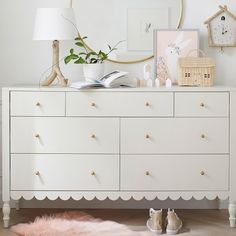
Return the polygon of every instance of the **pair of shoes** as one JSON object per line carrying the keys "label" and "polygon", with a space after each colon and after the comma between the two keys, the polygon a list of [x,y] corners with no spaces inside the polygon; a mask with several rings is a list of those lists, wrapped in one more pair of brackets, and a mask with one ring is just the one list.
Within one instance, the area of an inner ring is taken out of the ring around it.
{"label": "pair of shoes", "polygon": [[[147,224],[146,224],[148,228],[151,232],[156,232],[154,233],[161,234],[162,232],[162,209],[160,210],[154,210],[152,207],[149,211],[150,218],[147,220]],[[178,233],[182,226],[182,222],[174,211],[173,209],[168,209],[166,220],[166,233],[170,235],[174,235]]]}

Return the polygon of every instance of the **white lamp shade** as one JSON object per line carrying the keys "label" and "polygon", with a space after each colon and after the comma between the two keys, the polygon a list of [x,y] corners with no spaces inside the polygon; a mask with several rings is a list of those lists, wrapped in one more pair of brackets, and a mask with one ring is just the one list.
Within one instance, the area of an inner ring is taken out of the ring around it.
{"label": "white lamp shade", "polygon": [[35,40],[70,40],[74,39],[77,35],[77,31],[75,27],[76,24],[74,12],[72,8],[38,8],[37,11],[35,21],[34,35],[33,38]]}

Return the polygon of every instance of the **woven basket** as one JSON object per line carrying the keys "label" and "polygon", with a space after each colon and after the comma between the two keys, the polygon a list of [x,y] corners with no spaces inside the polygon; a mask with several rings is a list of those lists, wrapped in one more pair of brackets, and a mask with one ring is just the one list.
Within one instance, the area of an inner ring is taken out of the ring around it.
{"label": "woven basket", "polygon": [[178,85],[181,86],[191,86],[208,87],[213,86],[213,84],[215,73],[215,63],[213,59],[208,57],[206,57],[204,52],[200,50],[199,51],[202,55],[202,57],[189,57],[189,56],[194,50],[189,52],[189,53],[186,57],[180,58],[179,57],[177,66],[178,70]]}

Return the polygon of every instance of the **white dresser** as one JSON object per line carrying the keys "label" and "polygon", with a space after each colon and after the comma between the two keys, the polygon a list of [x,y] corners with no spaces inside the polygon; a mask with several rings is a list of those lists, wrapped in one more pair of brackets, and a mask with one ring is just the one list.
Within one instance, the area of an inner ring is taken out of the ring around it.
{"label": "white dresser", "polygon": [[115,200],[121,198],[126,200],[132,197],[137,200],[144,198],[151,200],[157,197],[162,200],[167,198],[176,199],[180,197],[187,200],[193,197],[200,200],[205,197],[212,199],[218,198],[223,199],[230,198],[229,209],[231,226],[235,227],[236,215],[236,89],[223,87],[203,88],[184,88],[178,87],[170,89],[120,89],[79,91],[68,88],[51,88],[13,87],[3,89],[3,200],[4,204],[3,209],[4,226],[8,228],[10,208],[9,203],[10,199],[18,200],[22,197],[28,200],[34,197],[41,200],[47,197],[51,200],[59,198],[66,200],[71,197],[76,200],[83,198],[90,200],[96,197],[101,200],[108,198]]}

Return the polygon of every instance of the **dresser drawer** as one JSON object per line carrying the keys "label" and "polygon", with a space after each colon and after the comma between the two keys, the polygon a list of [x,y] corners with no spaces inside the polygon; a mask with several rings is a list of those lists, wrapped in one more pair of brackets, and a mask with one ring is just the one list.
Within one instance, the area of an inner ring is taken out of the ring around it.
{"label": "dresser drawer", "polygon": [[114,191],[119,190],[119,155],[64,155],[60,154],[56,155],[48,154],[41,155],[19,154],[13,154],[11,157],[11,190],[64,190],[72,191],[75,190],[107,190]]}
{"label": "dresser drawer", "polygon": [[79,118],[73,117],[69,118],[63,117],[11,117],[11,153],[119,153],[119,119],[115,118]]}
{"label": "dresser drawer", "polygon": [[182,155],[150,156],[131,155],[127,156],[125,155],[121,157],[121,190],[126,191],[173,191],[177,190],[186,191],[193,191],[197,190],[206,191],[219,190],[224,191],[228,191],[228,184],[229,172],[228,167],[229,163],[228,156],[224,155],[210,156],[186,156]]}
{"label": "dresser drawer", "polygon": [[11,92],[11,116],[65,116],[65,93],[63,92]]}
{"label": "dresser drawer", "polygon": [[87,91],[85,92],[71,92],[67,93],[66,98],[66,105],[67,109],[66,112],[67,116],[173,116],[173,94],[169,93],[133,92],[99,92]]}
{"label": "dresser drawer", "polygon": [[223,154],[229,153],[229,122],[228,118],[123,118],[121,121],[121,153],[126,154],[148,154],[163,153],[168,154],[173,153],[201,153],[199,154],[208,153],[219,153]]}
{"label": "dresser drawer", "polygon": [[213,92],[207,93],[201,92],[181,93],[177,92],[176,94],[175,92],[175,116],[180,117],[185,117],[183,116],[192,117],[228,117],[229,115],[229,93],[224,92],[218,93]]}

